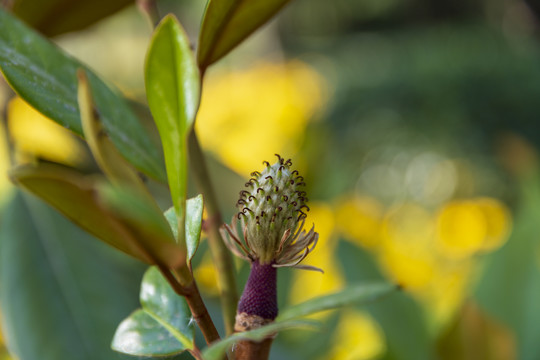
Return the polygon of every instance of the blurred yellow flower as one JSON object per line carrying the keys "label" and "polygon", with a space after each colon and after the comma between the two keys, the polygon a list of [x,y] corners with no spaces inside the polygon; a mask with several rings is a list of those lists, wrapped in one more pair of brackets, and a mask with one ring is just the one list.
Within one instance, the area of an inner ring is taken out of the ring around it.
{"label": "blurred yellow flower", "polygon": [[[0,202],[6,201],[8,198],[7,194],[8,194],[12,186],[7,176],[7,172],[10,166],[10,161],[8,153],[8,147],[6,142],[6,138],[5,129],[1,121],[0,130]],[[0,121],[2,120],[0,114]]]}
{"label": "blurred yellow flower", "polygon": [[442,263],[440,262],[435,270],[434,275],[429,287],[415,294],[421,300],[429,314],[430,325],[436,328],[448,322],[459,308],[468,292],[468,287],[471,282],[474,262],[470,259],[458,262]]}
{"label": "blurred yellow flower", "polygon": [[89,155],[79,139],[71,132],[40,113],[19,97],[15,97],[8,105],[8,130],[15,146],[18,162],[24,162],[31,161],[36,158],[43,158],[47,160],[73,166],[83,163],[88,161]]}
{"label": "blurred yellow flower", "polygon": [[336,219],[338,228],[347,238],[366,248],[373,248],[378,245],[380,238],[381,223],[383,214],[383,206],[373,197],[364,196],[362,197],[350,197],[337,202]]}
{"label": "blurred yellow flower", "polygon": [[510,226],[510,217],[508,209],[500,202],[494,199],[484,198],[479,199],[455,201],[445,204],[438,214],[437,229],[437,235],[438,245],[441,253],[450,258],[461,259],[472,255],[482,250],[487,251],[492,250],[502,245],[508,237]]}
{"label": "blurred yellow flower", "polygon": [[448,257],[457,259],[466,257],[471,255],[479,250],[487,234],[487,226],[483,212],[479,208],[474,202],[467,200],[465,201],[453,201],[445,204],[438,215],[437,226],[437,239],[442,253]]}
{"label": "blurred yellow flower", "polygon": [[294,154],[301,143],[305,127],[316,111],[320,109],[325,101],[323,80],[317,72],[306,64],[298,61],[293,61],[283,64],[260,63],[247,70],[230,72],[223,71],[209,74],[202,97],[196,125],[203,146],[216,154],[231,168],[242,174],[248,174],[252,169],[260,167],[261,159],[271,159],[275,153]]}
{"label": "blurred yellow flower", "polygon": [[209,252],[207,252],[204,256],[201,262],[194,270],[194,276],[197,280],[198,285],[207,293],[214,296],[219,294],[219,290],[216,273],[216,268]]}
{"label": "blurred yellow flower", "polygon": [[375,321],[366,313],[350,309],[342,311],[337,328],[333,331],[332,342],[333,346],[329,354],[325,355],[323,359],[340,360],[367,360],[374,359],[385,351],[385,341],[383,332]]}
{"label": "blurred yellow flower", "polygon": [[336,229],[348,239],[370,251],[377,259],[382,269],[390,279],[404,286],[423,306],[428,313],[431,325],[437,328],[450,320],[462,303],[468,292],[468,287],[474,274],[476,259],[472,256],[482,252],[492,251],[505,243],[509,235],[512,221],[509,209],[498,200],[486,197],[447,202],[436,212],[416,203],[398,203],[385,210],[376,199],[367,196],[346,198],[336,202]]}
{"label": "blurred yellow flower", "polygon": [[511,217],[510,212],[506,205],[496,199],[488,198],[481,198],[476,200],[477,205],[482,212],[487,226],[486,236],[481,246],[481,250],[487,251],[491,251],[496,249],[503,245],[506,241],[508,239],[511,227]]}
{"label": "blurred yellow flower", "polygon": [[389,210],[383,222],[382,235],[382,246],[379,252],[380,263],[392,279],[405,287],[414,289],[426,286],[431,281],[436,263],[432,249],[433,243],[434,221],[432,215],[419,205],[410,203],[397,206]]}

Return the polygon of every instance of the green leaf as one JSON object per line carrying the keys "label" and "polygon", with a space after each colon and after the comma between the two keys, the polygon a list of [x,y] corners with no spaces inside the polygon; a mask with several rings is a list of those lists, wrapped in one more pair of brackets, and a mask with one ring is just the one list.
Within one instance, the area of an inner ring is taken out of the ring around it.
{"label": "green leaf", "polygon": [[160,323],[149,314],[142,309],[138,309],[127,318],[120,323],[112,342],[112,349],[121,353],[137,356],[168,356],[177,354],[185,350],[183,346],[170,332],[166,331]]}
{"label": "green leaf", "polygon": [[187,36],[176,18],[172,15],[168,15],[158,25],[153,35],[146,59],[145,72],[145,79],[147,98],[153,116],[159,131],[164,152],[169,186],[175,211],[180,220],[179,225],[182,229],[184,225],[183,217],[186,197],[187,177],[187,137],[192,128],[199,102],[199,75]]}
{"label": "green leaf", "polygon": [[202,72],[210,65],[224,56],[252,33],[264,24],[270,19],[291,0],[253,0],[249,1],[239,0],[209,0],[203,19],[199,39],[199,44],[197,60]]}
{"label": "green leaf", "polygon": [[110,348],[110,341],[117,325],[135,307],[139,281],[144,270],[137,262],[97,241],[40,201],[31,195],[17,193],[4,210],[0,230],[0,301],[2,317],[2,327],[10,352],[20,360],[51,360],[66,359],[93,360],[98,359],[119,360],[130,358],[113,352]]}
{"label": "green leaf", "polygon": [[13,12],[28,24],[34,27],[42,33],[48,36],[52,36],[67,32],[83,29],[97,21],[119,10],[132,3],[132,0],[77,0],[79,1],[65,0],[46,1],[42,0],[16,0],[13,5]]}
{"label": "green leaf", "polygon": [[268,336],[284,330],[303,328],[306,329],[316,329],[320,324],[317,322],[305,320],[285,320],[287,321],[276,322],[262,327],[258,329],[234,334],[213,344],[205,349],[202,354],[205,360],[217,360],[222,359],[228,349],[232,347],[238,341],[243,340],[262,341]]}
{"label": "green leaf", "polygon": [[166,179],[163,164],[162,155],[126,102],[117,92],[112,90],[86,67],[15,18],[0,7],[0,65],[0,69],[11,86],[23,99],[39,111],[63,126],[82,136],[82,132],[77,99],[77,69],[82,68],[86,71],[96,106],[99,112],[104,128],[121,154],[139,170],[161,181]]}
{"label": "green leaf", "polygon": [[288,308],[281,312],[276,321],[282,321],[309,315],[318,312],[332,309],[336,309],[351,304],[361,304],[371,302],[398,289],[397,285],[385,283],[375,283],[371,284],[366,284],[348,285],[346,289],[337,293],[319,297]]}
{"label": "green leaf", "polygon": [[[184,248],[177,245],[169,225],[158,206],[153,200],[151,201],[128,188],[114,186],[107,183],[98,183],[96,186],[98,200],[108,212],[121,221],[138,240],[138,244],[148,252],[158,262],[173,268],[185,263],[185,252],[180,249]],[[166,254],[165,251],[172,251],[172,254]]]}
{"label": "green leaf", "polygon": [[107,193],[99,182],[62,166],[49,164],[42,164],[38,166],[25,165],[14,168],[10,172],[10,176],[14,182],[37,195],[84,229],[104,241],[120,250],[149,264],[163,263],[172,269],[182,264],[186,254],[174,243],[172,235],[164,219],[162,225],[151,212],[156,212],[161,215],[158,209],[153,211],[141,204],[141,200],[126,199],[126,196]]}
{"label": "green leaf", "polygon": [[132,355],[145,356],[163,356],[177,354],[188,349],[192,349],[194,345],[194,329],[191,323],[191,314],[185,299],[177,295],[172,289],[156,267],[150,267],[145,274],[141,287],[140,299],[142,308],[134,312],[120,324],[113,339],[112,346],[114,350]]}
{"label": "green leaf", "polygon": [[83,132],[88,145],[96,162],[110,181],[117,185],[132,187],[144,196],[150,198],[151,196],[138,174],[126,160],[120,155],[104,129],[98,115],[95,110],[93,98],[86,74],[82,69],[77,72],[78,80],[78,101]]}
{"label": "green leaf", "polygon": [[203,209],[203,196],[199,195],[196,197],[192,198],[187,201],[186,206],[186,225],[185,223],[186,238],[188,257],[190,261],[194,255],[199,245],[200,241],[202,223]]}
{"label": "green leaf", "polygon": [[[190,262],[197,250],[200,242],[203,210],[203,199],[202,195],[198,195],[198,196],[187,200],[186,205],[186,212],[187,212],[185,228],[185,235],[188,259]],[[170,207],[164,214],[169,223],[175,238],[178,242],[178,223],[174,208]]]}

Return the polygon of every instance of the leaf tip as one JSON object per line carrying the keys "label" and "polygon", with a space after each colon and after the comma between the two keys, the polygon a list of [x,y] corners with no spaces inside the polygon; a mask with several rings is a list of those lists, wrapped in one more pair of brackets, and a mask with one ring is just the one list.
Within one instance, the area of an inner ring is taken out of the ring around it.
{"label": "leaf tip", "polygon": [[86,71],[82,68],[78,68],[76,72],[78,81],[80,83],[87,83],[88,80],[87,79]]}

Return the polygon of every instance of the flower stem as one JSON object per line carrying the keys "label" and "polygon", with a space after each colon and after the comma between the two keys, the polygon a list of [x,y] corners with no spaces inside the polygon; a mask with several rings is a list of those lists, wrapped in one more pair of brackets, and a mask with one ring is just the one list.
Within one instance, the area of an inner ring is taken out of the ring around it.
{"label": "flower stem", "polygon": [[234,354],[236,360],[267,360],[269,356],[270,350],[273,340],[273,338],[267,338],[261,342],[256,342],[245,340],[239,341],[235,346]]}
{"label": "flower stem", "polygon": [[201,148],[196,135],[195,130],[192,130],[189,137],[189,150],[190,164],[197,184],[204,197],[204,201],[208,215],[208,228],[207,232],[210,250],[216,267],[218,284],[219,288],[226,333],[233,334],[236,309],[238,298],[235,279],[234,266],[230,252],[226,247],[219,231],[219,228],[223,222],[213,187],[208,172],[204,155]]}
{"label": "flower stem", "polygon": [[[273,322],[278,313],[277,298],[277,269],[270,264],[261,264],[255,260],[251,265],[250,274],[239,303],[235,326],[235,331],[239,332],[253,330]],[[234,348],[234,355],[236,360],[264,360],[268,359],[273,339],[273,335],[259,342],[244,340],[238,342]]]}
{"label": "flower stem", "polygon": [[[278,316],[277,293],[277,269],[270,264],[261,264],[255,260],[251,265],[250,274],[239,302],[238,307],[238,314],[245,313],[249,316],[256,316],[267,321],[272,321]],[[237,323],[235,331],[246,330],[239,328]]]}

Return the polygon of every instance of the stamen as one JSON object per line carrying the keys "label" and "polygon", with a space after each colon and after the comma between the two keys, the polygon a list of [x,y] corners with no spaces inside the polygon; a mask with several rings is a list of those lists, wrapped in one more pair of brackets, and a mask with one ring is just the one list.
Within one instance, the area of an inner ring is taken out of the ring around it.
{"label": "stamen", "polygon": [[259,183],[257,179],[256,178],[252,178],[248,181],[251,182],[252,182],[252,181],[256,183],[258,187],[259,185]]}
{"label": "stamen", "polygon": [[276,251],[276,255],[280,253],[283,249],[284,244],[286,240],[287,240],[290,235],[291,231],[291,229],[287,229],[284,233],[281,239],[280,244],[277,250]]}
{"label": "stamen", "polygon": [[243,245],[239,239],[235,236],[234,235],[231,229],[228,224],[225,224],[225,229],[226,227],[227,231],[231,237],[240,248],[247,254],[249,254],[249,252]]}

